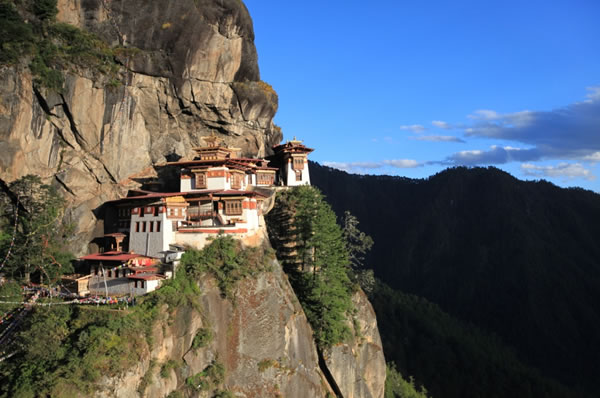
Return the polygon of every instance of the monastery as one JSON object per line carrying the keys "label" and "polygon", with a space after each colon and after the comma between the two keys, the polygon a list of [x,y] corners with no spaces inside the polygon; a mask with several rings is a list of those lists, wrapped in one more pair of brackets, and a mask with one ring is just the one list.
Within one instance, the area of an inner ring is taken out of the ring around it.
{"label": "monastery", "polygon": [[175,265],[186,247],[203,248],[210,239],[220,234],[226,234],[242,240],[247,244],[256,244],[264,238],[264,213],[275,188],[310,184],[307,155],[313,151],[295,139],[274,147],[274,154],[265,159],[240,157],[238,148],[229,148],[212,135],[204,138],[205,146],[193,148],[196,154],[193,160],[170,162],[165,166],[176,168],[179,181],[179,192],[158,192],[143,190],[130,191],[127,197],[106,203],[105,232],[99,253],[80,257],[89,265],[90,274],[84,279],[88,281],[82,292],[99,295],[144,294],[160,286],[160,281],[172,276]]}

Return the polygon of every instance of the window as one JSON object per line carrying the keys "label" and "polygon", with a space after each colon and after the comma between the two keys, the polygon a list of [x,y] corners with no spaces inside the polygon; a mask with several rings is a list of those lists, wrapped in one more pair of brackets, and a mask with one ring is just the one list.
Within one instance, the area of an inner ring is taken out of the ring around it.
{"label": "window", "polygon": [[141,286],[139,287],[144,288],[144,281],[142,280],[141,279],[140,284]]}
{"label": "window", "polygon": [[110,269],[108,272],[108,277],[111,278],[112,276],[112,272]]}
{"label": "window", "polygon": [[156,224],[156,232],[161,232],[161,221],[157,221]]}
{"label": "window", "polygon": [[150,221],[149,224],[149,232],[154,232],[154,222]]}
{"label": "window", "polygon": [[204,173],[197,173],[196,175],[196,179],[195,188],[198,189],[205,189],[207,185],[206,182],[206,174]]}
{"label": "window", "polygon": [[300,170],[304,168],[304,160],[305,159],[296,157],[294,158],[293,159],[293,169],[298,170]]}
{"label": "window", "polygon": [[302,171],[298,170],[295,173],[296,177],[296,181],[302,181]]}
{"label": "window", "polygon": [[154,212],[153,210],[153,215],[156,216],[160,215],[159,214],[159,206],[157,206],[153,208]]}
{"label": "window", "polygon": [[136,222],[135,232],[140,232],[140,222]]}
{"label": "window", "polygon": [[142,232],[146,232],[146,222],[144,222],[146,221],[142,222]]}
{"label": "window", "polygon": [[134,282],[134,287],[137,288],[138,287],[138,283],[136,279]]}
{"label": "window", "polygon": [[231,180],[231,187],[234,189],[239,189],[241,188],[241,184],[243,177],[243,175],[238,173],[232,173]]}
{"label": "window", "polygon": [[273,174],[268,174],[261,173],[257,174],[257,184],[262,185],[271,185],[274,183],[274,179],[275,175]]}
{"label": "window", "polygon": [[225,201],[225,214],[228,215],[241,215],[242,213],[242,201],[240,200],[233,200],[229,201]]}
{"label": "window", "polygon": [[115,271],[115,278],[119,278],[119,271],[117,268]]}

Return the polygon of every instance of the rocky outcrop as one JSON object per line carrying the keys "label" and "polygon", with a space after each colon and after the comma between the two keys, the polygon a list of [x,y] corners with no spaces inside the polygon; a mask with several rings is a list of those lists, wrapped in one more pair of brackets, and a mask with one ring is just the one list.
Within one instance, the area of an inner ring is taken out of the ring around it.
{"label": "rocky outcrop", "polygon": [[[283,397],[290,398],[325,397],[330,390],[319,368],[316,349],[313,341],[311,328],[279,264],[274,260],[271,272],[265,272],[254,278],[247,278],[238,285],[233,302],[222,297],[214,279],[207,277],[201,282],[201,313],[190,307],[179,307],[172,316],[165,312],[162,321],[155,326],[152,350],[135,367],[119,378],[105,379],[100,384],[102,389],[96,393],[96,397],[163,397],[176,390],[196,397],[198,393],[186,387],[186,379],[202,371],[215,360],[222,364],[225,370],[225,378],[220,388],[231,392],[238,397]],[[194,337],[200,329],[209,329],[213,336],[206,346],[195,350],[191,348]],[[162,366],[170,360],[176,364],[164,374],[160,375]]]}
{"label": "rocky outcrop", "polygon": [[375,313],[364,292],[360,290],[353,295],[352,300],[356,311],[354,319],[355,336],[352,341],[334,346],[323,353],[326,365],[340,390],[344,398],[370,398],[383,397],[385,384],[386,366],[382,345],[377,325]]}
{"label": "rocky outcrop", "polygon": [[201,144],[201,137],[215,132],[229,145],[242,148],[245,155],[266,156],[272,145],[281,141],[281,132],[271,122],[277,108],[277,95],[269,85],[260,81],[252,22],[246,8],[240,0],[181,0],[165,6],[163,2],[140,0],[59,0],[58,19],[94,33],[109,43],[136,49],[121,58],[120,84],[113,84],[97,74],[78,68],[66,73],[64,90],[60,93],[34,87],[29,69],[21,64],[3,68],[0,81],[0,179],[8,182],[27,174],[37,174],[61,188],[69,204],[68,218],[74,223],[79,240],[73,247],[80,250],[99,226],[92,211],[105,201],[123,195],[129,187],[138,186],[141,178],[155,175],[154,166],[167,160],[190,156],[192,147]]}

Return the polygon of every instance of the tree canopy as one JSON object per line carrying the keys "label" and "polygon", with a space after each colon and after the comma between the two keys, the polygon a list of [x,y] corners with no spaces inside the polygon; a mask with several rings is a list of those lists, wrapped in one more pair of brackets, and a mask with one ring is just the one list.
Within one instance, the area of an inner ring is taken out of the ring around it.
{"label": "tree canopy", "polygon": [[4,274],[18,280],[26,283],[30,281],[32,277],[39,281],[55,282],[61,274],[72,271],[71,261],[73,257],[66,249],[66,245],[71,235],[72,229],[63,219],[65,202],[53,186],[43,184],[38,176],[28,175],[13,182],[4,188],[0,195],[0,257],[4,262]]}
{"label": "tree canopy", "polygon": [[351,295],[353,288],[349,277],[350,263],[348,250],[340,227],[336,222],[336,216],[318,189],[310,186],[300,186],[278,193],[275,209],[269,215],[269,233],[287,272],[297,295],[313,328],[317,344],[323,348],[341,342],[351,335],[347,321],[347,316],[352,308]]}

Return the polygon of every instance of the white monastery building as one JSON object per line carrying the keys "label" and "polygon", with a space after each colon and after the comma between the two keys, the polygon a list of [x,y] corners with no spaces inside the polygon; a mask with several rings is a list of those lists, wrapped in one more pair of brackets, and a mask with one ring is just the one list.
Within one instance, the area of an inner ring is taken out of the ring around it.
{"label": "white monastery building", "polygon": [[277,186],[292,186],[310,184],[307,155],[314,150],[304,146],[301,141],[295,139],[274,147],[274,154],[266,159],[240,157],[238,148],[230,148],[220,143],[216,136],[204,137],[207,146],[193,148],[197,155],[191,160],[171,162],[166,166],[178,168],[179,192],[130,191],[129,196],[109,203],[116,210],[117,218],[112,224],[114,232],[105,236],[121,235],[126,237],[111,250],[127,250],[143,256],[158,257],[173,245],[203,248],[209,237],[219,234],[225,234],[251,241],[255,235],[260,234],[264,225],[263,204]]}
{"label": "white monastery building", "polygon": [[171,162],[165,166],[177,168],[179,192],[158,192],[143,190],[131,190],[127,197],[107,203],[107,213],[105,219],[105,234],[101,239],[101,252],[80,257],[90,267],[90,274],[76,280],[78,293],[101,295],[141,295],[157,289],[163,280],[172,276],[175,269],[173,258],[180,258],[185,247],[203,248],[209,239],[219,234],[226,234],[242,240],[247,244],[255,244],[261,242],[264,235],[264,224],[263,209],[265,202],[275,191],[274,187],[305,185],[310,184],[307,155],[314,151],[295,139],[274,147],[274,154],[265,159],[239,157],[240,149],[224,146],[215,135],[203,138],[207,146],[195,148],[196,156],[191,160]]}

